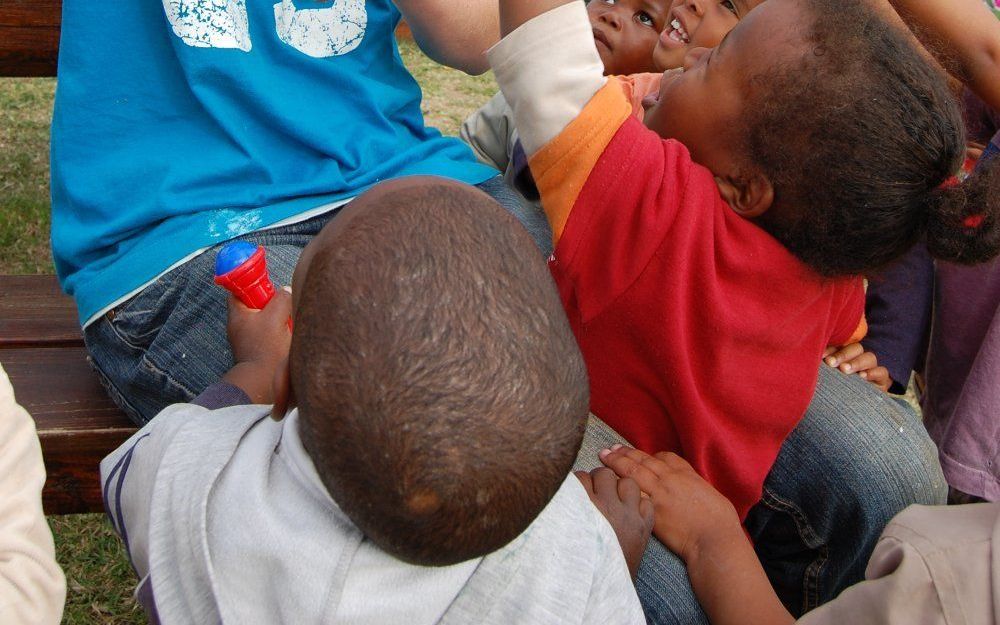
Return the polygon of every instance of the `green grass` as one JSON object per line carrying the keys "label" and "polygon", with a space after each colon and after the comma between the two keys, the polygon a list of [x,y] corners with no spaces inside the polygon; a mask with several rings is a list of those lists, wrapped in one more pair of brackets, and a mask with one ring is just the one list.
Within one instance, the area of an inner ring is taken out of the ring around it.
{"label": "green grass", "polygon": [[[49,239],[49,178],[48,139],[55,79],[0,79],[0,274],[23,273],[53,273]],[[131,595],[136,581],[122,546],[102,515],[76,515],[49,518],[56,542],[57,558],[67,577],[68,592],[64,624],[106,624],[145,623],[142,611],[136,607]],[[427,60],[411,42],[401,44],[402,56],[424,90],[423,110],[429,123],[447,134],[456,134],[463,119],[497,91],[492,76],[470,77],[460,72],[440,67]]]}

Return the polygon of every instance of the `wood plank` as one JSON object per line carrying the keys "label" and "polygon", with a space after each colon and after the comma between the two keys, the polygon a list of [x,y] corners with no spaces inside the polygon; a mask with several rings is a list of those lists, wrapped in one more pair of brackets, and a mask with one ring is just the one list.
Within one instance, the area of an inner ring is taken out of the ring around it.
{"label": "wood plank", "polygon": [[39,76],[56,76],[60,30],[58,26],[14,26],[0,25],[0,76],[24,77]]}
{"label": "wood plank", "polygon": [[73,347],[9,349],[0,351],[0,361],[10,377],[18,402],[26,408],[36,422],[48,476],[43,492],[43,504],[47,513],[60,514],[102,511],[98,468],[100,460],[129,437],[137,429],[108,397],[87,360],[85,348]]}
{"label": "wood plank", "polygon": [[0,350],[12,348],[39,346],[82,346],[83,342],[73,299],[62,293],[55,276],[48,275],[28,276],[0,276]]}
{"label": "wood plank", "polygon": [[0,28],[7,26],[60,26],[62,0],[3,0],[0,4]]}

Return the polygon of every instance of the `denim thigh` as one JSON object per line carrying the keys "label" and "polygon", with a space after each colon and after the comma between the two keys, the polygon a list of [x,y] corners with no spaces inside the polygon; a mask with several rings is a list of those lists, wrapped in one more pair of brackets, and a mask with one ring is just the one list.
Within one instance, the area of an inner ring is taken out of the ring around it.
{"label": "denim thigh", "polygon": [[750,511],[746,524],[760,559],[782,601],[794,615],[801,614],[835,597],[846,587],[862,580],[867,562],[880,535],[889,520],[910,504],[944,504],[947,491],[935,448],[916,413],[901,400],[897,400],[854,375],[849,376],[821,364],[816,393],[803,419],[784,443],[766,481],[761,502]]}

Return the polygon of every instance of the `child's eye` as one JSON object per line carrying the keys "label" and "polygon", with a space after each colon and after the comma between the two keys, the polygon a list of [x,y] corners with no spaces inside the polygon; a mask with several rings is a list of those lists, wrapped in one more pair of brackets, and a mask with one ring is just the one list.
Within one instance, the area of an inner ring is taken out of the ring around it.
{"label": "child's eye", "polygon": [[616,0],[602,0],[605,4],[612,5],[616,4]]}
{"label": "child's eye", "polygon": [[644,12],[641,12],[636,15],[636,20],[641,24],[645,26],[654,27],[655,29],[655,22],[651,16]]}
{"label": "child's eye", "polygon": [[720,3],[723,7],[730,11],[734,14],[738,16],[739,15],[736,7],[732,0],[722,0]]}

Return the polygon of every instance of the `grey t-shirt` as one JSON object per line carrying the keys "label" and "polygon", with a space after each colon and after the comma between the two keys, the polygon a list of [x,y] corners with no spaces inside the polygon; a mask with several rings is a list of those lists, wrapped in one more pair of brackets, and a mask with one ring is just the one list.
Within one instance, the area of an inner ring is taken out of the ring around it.
{"label": "grey t-shirt", "polygon": [[171,406],[102,462],[101,471],[108,514],[125,542],[140,579],[139,599],[164,623],[246,622],[455,623],[644,623],[643,615],[614,533],[573,476],[568,477],[550,503],[522,535],[503,548],[483,558],[447,567],[415,567],[388,556],[362,535],[328,495],[300,441],[295,411],[281,423],[269,419],[267,406],[239,406],[212,411],[192,404]]}

